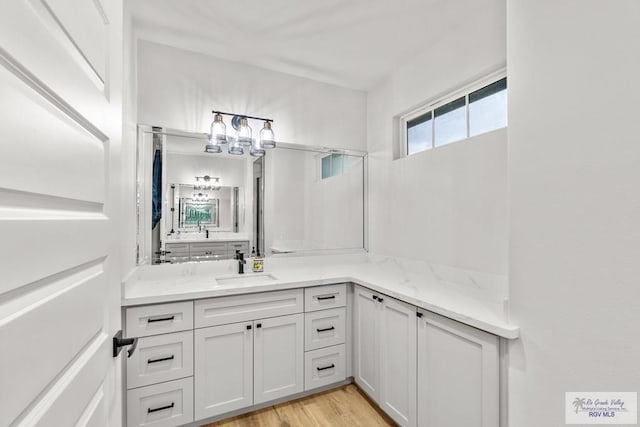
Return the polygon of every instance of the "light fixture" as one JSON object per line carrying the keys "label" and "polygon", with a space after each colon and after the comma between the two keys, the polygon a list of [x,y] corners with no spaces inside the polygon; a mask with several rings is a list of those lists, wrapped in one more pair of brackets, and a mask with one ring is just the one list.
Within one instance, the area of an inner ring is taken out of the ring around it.
{"label": "light fixture", "polygon": [[248,120],[246,117],[242,117],[240,122],[240,126],[238,132],[238,141],[242,146],[246,147],[250,147],[252,144],[252,129],[248,124]]}
{"label": "light fixture", "polygon": [[[275,148],[276,144],[272,124],[273,120],[264,118],[217,111],[213,111],[214,117],[208,137],[208,141],[205,147],[205,152],[210,153],[222,153],[220,145],[228,143],[228,153],[234,155],[243,155],[245,152],[245,148],[249,148],[249,154],[256,157],[264,156],[265,150]],[[249,119],[264,121],[264,126],[260,133],[259,138],[252,139],[252,130],[249,124]],[[231,124],[236,131],[236,135],[232,136],[226,134],[226,127],[222,117],[223,115],[232,116]]]}
{"label": "light fixture", "polygon": [[218,190],[221,188],[220,181],[220,177],[212,177],[208,175],[203,176],[196,176],[195,179],[194,190]]}
{"label": "light fixture", "polygon": [[271,121],[265,121],[263,129],[260,132],[260,145],[262,148],[271,149],[276,147],[275,137],[271,125]]}
{"label": "light fixture", "polygon": [[223,121],[222,115],[219,113],[215,113],[213,123],[212,121],[210,132],[210,141],[216,144],[223,144],[227,143],[226,126]]}

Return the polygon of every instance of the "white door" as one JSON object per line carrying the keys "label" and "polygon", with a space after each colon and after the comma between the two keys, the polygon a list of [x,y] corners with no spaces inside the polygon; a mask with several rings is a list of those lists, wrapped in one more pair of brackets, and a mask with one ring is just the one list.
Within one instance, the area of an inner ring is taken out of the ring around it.
{"label": "white door", "polygon": [[304,314],[296,314],[254,321],[254,405],[304,391]]}
{"label": "white door", "polygon": [[248,322],[238,323],[195,330],[195,419],[202,419],[253,405],[253,322]]}
{"label": "white door", "polygon": [[112,358],[111,338],[120,327],[120,274],[117,259],[117,207],[122,126],[121,102],[122,54],[122,0],[25,0],[1,2],[0,15],[0,344],[0,425],[101,425],[116,426],[122,424],[121,358]]}
{"label": "white door", "polygon": [[418,423],[419,427],[499,427],[499,370],[498,337],[432,313],[424,312],[418,323]]}
{"label": "white door", "polygon": [[378,325],[380,306],[378,302],[378,294],[372,292],[366,289],[357,286],[353,288],[355,294],[353,323],[354,339],[354,357],[355,363],[354,368],[355,376],[355,380],[359,387],[365,391],[373,400],[378,400],[378,395],[379,391],[378,386],[379,382],[378,367],[379,350],[378,335]]}
{"label": "white door", "polygon": [[417,361],[417,324],[416,307],[385,296],[380,296],[377,301],[381,305],[379,327],[380,356],[379,367],[380,377],[379,402],[385,412],[401,426],[416,426],[417,411],[416,406],[417,385],[416,381]]}

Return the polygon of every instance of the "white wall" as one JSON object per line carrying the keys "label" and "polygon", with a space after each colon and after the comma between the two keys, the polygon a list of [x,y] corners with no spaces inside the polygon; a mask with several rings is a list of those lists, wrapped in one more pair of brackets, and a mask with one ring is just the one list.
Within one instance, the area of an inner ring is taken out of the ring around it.
{"label": "white wall", "polygon": [[441,39],[398,69],[393,75],[369,92],[367,104],[369,167],[369,249],[376,253],[420,259],[442,264],[492,273],[507,274],[507,151],[506,130],[500,130],[398,160],[393,160],[394,117],[504,66],[506,57],[505,34],[505,2],[496,1],[494,10],[478,22],[464,22],[462,27],[453,28]]}
{"label": "white wall", "polygon": [[310,145],[364,150],[366,145],[366,96],[364,92],[352,90],[272,71],[231,62],[200,54],[140,40],[138,44],[138,118],[141,123],[196,132],[208,132],[212,120],[211,109],[274,118],[274,131],[278,141]]}
{"label": "white wall", "polygon": [[569,391],[640,391],[640,125],[638,104],[640,90],[640,4],[635,0],[602,1],[590,0],[509,0],[508,5],[510,241],[509,280],[513,322],[521,327],[522,338],[510,344],[509,395],[509,426],[530,427],[564,425],[564,392]]}

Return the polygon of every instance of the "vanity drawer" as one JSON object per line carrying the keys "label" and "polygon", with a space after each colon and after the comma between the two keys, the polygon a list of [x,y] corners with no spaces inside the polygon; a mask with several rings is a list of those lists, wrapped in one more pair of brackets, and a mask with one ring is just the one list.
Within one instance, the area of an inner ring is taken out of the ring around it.
{"label": "vanity drawer", "polygon": [[197,328],[213,326],[286,315],[299,313],[303,312],[303,289],[290,290],[221,297],[195,301],[195,324]]}
{"label": "vanity drawer", "polygon": [[187,256],[189,255],[190,247],[188,243],[166,243],[165,246],[165,250],[172,253],[171,254],[171,255],[176,256]]}
{"label": "vanity drawer", "polygon": [[307,312],[337,307],[342,307],[346,306],[346,284],[327,285],[307,288],[305,290],[305,310]]}
{"label": "vanity drawer", "polygon": [[243,253],[245,254],[245,258],[248,258],[249,254],[249,245],[248,241],[236,241],[234,242],[228,242],[227,244],[228,254],[231,255],[235,255],[236,250],[238,250]]}
{"label": "vanity drawer", "polygon": [[338,382],[346,379],[346,366],[345,345],[344,344],[311,351],[305,353],[305,391]]}
{"label": "vanity drawer", "polygon": [[172,427],[185,424],[193,421],[193,378],[186,378],[127,391],[127,427],[147,426],[151,425],[155,427]]}
{"label": "vanity drawer", "polygon": [[346,319],[346,307],[305,313],[305,350],[307,351],[345,343]]}
{"label": "vanity drawer", "polygon": [[193,372],[193,331],[187,331],[140,338],[135,352],[127,359],[127,388],[130,389],[157,383],[192,376]]}
{"label": "vanity drawer", "polygon": [[210,255],[218,255],[223,256],[227,254],[227,248],[226,243],[215,243],[192,243],[191,245],[190,252],[191,258]]}
{"label": "vanity drawer", "polygon": [[193,301],[165,304],[161,304],[128,308],[126,310],[126,335],[130,337],[141,337],[193,329]]}

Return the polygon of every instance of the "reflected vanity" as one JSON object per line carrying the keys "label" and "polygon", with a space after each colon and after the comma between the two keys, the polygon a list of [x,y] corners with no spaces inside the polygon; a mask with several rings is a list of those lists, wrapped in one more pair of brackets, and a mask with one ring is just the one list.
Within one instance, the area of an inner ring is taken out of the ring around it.
{"label": "reflected vanity", "polygon": [[207,135],[139,124],[137,157],[137,264],[153,264],[232,259],[238,250],[248,258],[253,249],[266,256],[281,256],[287,254],[331,253],[337,251],[364,251],[364,228],[366,153],[315,148],[295,144],[281,143],[262,157],[228,154],[225,147],[222,153],[205,153]]}

